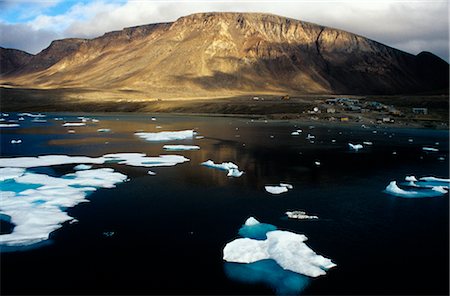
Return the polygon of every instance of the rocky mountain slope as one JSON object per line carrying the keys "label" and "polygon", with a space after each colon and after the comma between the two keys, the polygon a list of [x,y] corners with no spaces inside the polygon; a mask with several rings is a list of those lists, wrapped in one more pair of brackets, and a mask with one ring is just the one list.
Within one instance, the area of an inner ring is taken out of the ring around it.
{"label": "rocky mountain slope", "polygon": [[188,97],[258,93],[378,94],[409,93],[448,89],[449,64],[431,53],[409,54],[355,34],[336,29],[274,15],[251,13],[199,13],[180,18],[176,22],[140,26],[109,33],[91,40],[69,39],[55,41],[46,49],[31,58],[28,63],[12,63],[0,78],[0,84],[38,88],[75,88],[142,93],[149,97]]}

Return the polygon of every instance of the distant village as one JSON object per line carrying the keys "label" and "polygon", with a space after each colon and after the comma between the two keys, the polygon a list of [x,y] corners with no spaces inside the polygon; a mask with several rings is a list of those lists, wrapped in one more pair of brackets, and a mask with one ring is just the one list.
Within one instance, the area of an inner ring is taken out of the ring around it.
{"label": "distant village", "polygon": [[[313,120],[325,119],[331,121],[349,122],[350,121],[355,122],[368,121],[373,124],[384,124],[395,123],[397,120],[405,117],[406,113],[411,117],[417,116],[422,118],[428,114],[428,108],[419,107],[405,108],[401,111],[392,105],[387,105],[377,101],[362,99],[358,99],[346,97],[338,97],[314,101],[317,105],[308,110],[306,110],[301,113],[309,115],[310,119]],[[285,95],[280,98],[281,100],[286,101],[292,100],[289,96]],[[253,97],[252,99],[255,101],[265,100],[261,97]]]}

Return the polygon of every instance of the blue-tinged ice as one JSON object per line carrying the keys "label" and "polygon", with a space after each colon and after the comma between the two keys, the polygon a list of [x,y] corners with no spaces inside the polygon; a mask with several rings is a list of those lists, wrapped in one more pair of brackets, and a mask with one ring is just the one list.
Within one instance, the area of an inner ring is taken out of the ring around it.
{"label": "blue-tinged ice", "polygon": [[[401,188],[397,185],[396,181],[391,181],[384,191],[384,192],[394,196],[406,198],[413,198],[436,197],[441,196],[449,192],[442,186],[434,186],[430,188],[422,186],[413,190],[406,190]],[[416,185],[421,186],[417,181]]]}
{"label": "blue-tinged ice", "polygon": [[296,295],[300,293],[308,286],[310,279],[306,276],[281,268],[274,260],[269,259],[265,260],[261,260],[253,263],[246,264],[226,262],[224,266],[225,273],[230,279],[241,282],[251,284],[264,284],[272,288],[277,295]]}
{"label": "blue-tinged ice", "polygon": [[88,170],[92,168],[92,165],[80,164],[76,166],[75,165],[74,170]]}
{"label": "blue-tinged ice", "polygon": [[238,177],[242,176],[244,172],[243,171],[239,171],[239,167],[235,164],[231,162],[224,162],[220,164],[217,164],[212,161],[213,160],[209,160],[202,163],[200,164],[207,167],[208,167],[217,169],[227,171],[227,176],[232,177]]}
{"label": "blue-tinged ice", "polygon": [[243,237],[248,238],[259,240],[263,240],[267,239],[266,233],[277,229],[277,227],[273,225],[264,223],[261,223],[251,216],[240,229],[238,233]]}

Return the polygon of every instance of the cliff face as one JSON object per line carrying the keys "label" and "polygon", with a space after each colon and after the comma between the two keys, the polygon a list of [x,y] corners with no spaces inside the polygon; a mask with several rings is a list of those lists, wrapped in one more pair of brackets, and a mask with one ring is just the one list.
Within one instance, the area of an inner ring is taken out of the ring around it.
{"label": "cliff face", "polygon": [[83,88],[136,90],[148,93],[165,93],[177,95],[193,96],[197,94],[269,92],[324,93],[345,93],[349,94],[374,93],[408,93],[448,88],[448,63],[429,53],[422,53],[416,56],[403,52],[355,34],[314,24],[268,14],[242,13],[201,13],[180,18],[176,22],[141,26],[108,33],[92,40],[72,39],[56,41],[48,48],[32,58],[28,66],[9,73],[3,80],[20,85],[38,87],[79,87]]}

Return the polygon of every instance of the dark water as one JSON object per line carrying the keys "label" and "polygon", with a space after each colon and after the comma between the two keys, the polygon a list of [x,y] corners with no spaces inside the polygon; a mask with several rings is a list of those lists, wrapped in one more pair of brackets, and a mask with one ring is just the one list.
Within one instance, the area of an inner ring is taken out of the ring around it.
{"label": "dark water", "polygon": [[[143,115],[82,114],[101,121],[84,127],[74,127],[76,134],[69,134],[60,122],[36,123],[24,122],[19,129],[1,129],[1,157],[58,154],[98,156],[118,152],[142,152],[148,155],[177,154],[186,156],[191,161],[171,167],[150,168],[157,176],[147,176],[148,168],[108,165],[130,177],[130,181],[111,189],[101,189],[89,196],[90,202],[77,205],[68,212],[80,222],[65,225],[51,235],[52,243],[31,250],[1,254],[1,294],[274,294],[273,289],[266,285],[242,283],[227,276],[221,253],[225,244],[237,237],[237,232],[246,219],[251,216],[284,230],[305,234],[308,238],[307,244],[317,253],[333,260],[338,265],[325,275],[311,280],[303,294],[449,294],[449,196],[418,199],[402,199],[381,192],[391,180],[402,181],[406,175],[449,177],[448,155],[449,139],[448,131],[325,126],[284,122],[252,122],[247,119],[216,118],[156,115],[156,122]],[[172,131],[193,128],[205,139],[176,141],[169,144],[193,144],[201,146],[200,151],[166,152],[162,150],[163,143],[149,143],[132,135],[136,131]],[[209,158],[216,162],[229,161],[236,163],[245,173],[241,178],[228,178],[226,173],[198,165]],[[320,217],[318,221],[287,220],[283,217],[286,210],[301,210]],[[264,191],[265,185],[281,182],[293,183],[294,189],[282,195],[272,195]],[[372,140],[373,144],[356,153],[348,150],[347,143],[361,143]],[[46,172],[56,175],[72,172],[73,165],[54,167]],[[422,151],[423,146],[440,148],[436,154]],[[313,144],[304,138],[309,132],[317,137]],[[300,136],[294,137],[289,134],[300,127],[304,131]],[[54,114],[47,117],[74,118],[66,114]],[[97,128],[110,128],[112,133],[98,133]],[[18,145],[10,144],[11,139],[22,139],[23,143]],[[113,231],[112,237],[102,234]]]}

